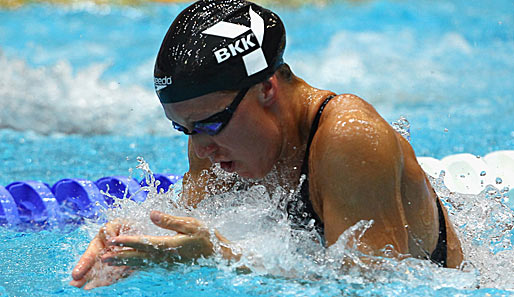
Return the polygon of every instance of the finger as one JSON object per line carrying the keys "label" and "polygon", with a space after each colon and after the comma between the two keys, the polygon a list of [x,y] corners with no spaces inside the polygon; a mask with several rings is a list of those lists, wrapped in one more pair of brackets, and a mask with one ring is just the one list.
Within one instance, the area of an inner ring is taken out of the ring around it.
{"label": "finger", "polygon": [[89,290],[98,287],[111,285],[120,279],[129,276],[132,271],[129,267],[111,267],[107,269],[108,273],[105,273],[100,276],[97,276],[93,278],[83,287],[85,290]]}
{"label": "finger", "polygon": [[110,252],[102,256],[102,262],[112,266],[137,266],[139,267],[148,265],[152,261],[160,260],[158,259],[162,257],[160,257],[155,254],[151,254],[146,252],[132,250],[128,251]]}
{"label": "finger", "polygon": [[96,278],[88,282],[83,288],[85,290],[90,290],[95,288],[104,286],[108,286],[114,283],[121,278],[123,277],[121,276],[109,276],[111,277],[100,278]]}
{"label": "finger", "polygon": [[122,231],[126,231],[130,229],[130,227],[122,222],[117,220],[111,222],[109,222],[103,227],[100,229],[99,233],[100,239],[101,237],[104,241],[112,237],[119,236]]}
{"label": "finger", "polygon": [[223,236],[218,230],[215,230],[215,235],[219,241],[223,257],[224,258],[228,260],[232,260],[239,261],[242,255],[236,251],[232,249],[230,241]]}
{"label": "finger", "polygon": [[94,265],[96,261],[98,255],[105,247],[105,243],[106,239],[119,235],[120,230],[124,230],[130,227],[127,226],[118,221],[113,221],[108,223],[100,229],[97,235],[91,242],[86,250],[75,267],[72,272],[72,278],[75,280],[81,280],[89,271]]}
{"label": "finger", "polygon": [[79,280],[73,280],[69,282],[71,283],[68,283],[72,286],[76,286],[75,287],[79,288],[83,287],[87,280],[86,278],[83,278]]}
{"label": "finger", "polygon": [[89,282],[83,287],[85,291],[86,290],[90,290],[98,287],[107,286],[108,286],[115,282],[113,281],[102,279],[96,279]]}
{"label": "finger", "polygon": [[183,234],[179,234],[172,236],[118,236],[108,241],[107,244],[109,246],[130,247],[140,251],[150,252],[154,252],[157,250],[161,250],[172,249],[181,246],[184,242],[186,240],[191,238],[191,236]]}
{"label": "finger", "polygon": [[164,244],[162,237],[156,236],[145,236],[129,235],[124,236],[118,236],[111,239],[107,242],[107,246],[129,247],[138,250],[147,252],[154,251],[162,247]]}
{"label": "finger", "polygon": [[94,265],[98,254],[105,246],[104,243],[99,236],[98,236],[93,239],[75,267],[72,272],[72,278],[77,281],[81,280],[89,271]]}
{"label": "finger", "polygon": [[198,220],[194,218],[188,217],[181,217],[169,215],[158,211],[152,211],[150,215],[151,220],[159,227],[175,231],[179,233],[188,234],[194,234],[205,230],[203,223]]}

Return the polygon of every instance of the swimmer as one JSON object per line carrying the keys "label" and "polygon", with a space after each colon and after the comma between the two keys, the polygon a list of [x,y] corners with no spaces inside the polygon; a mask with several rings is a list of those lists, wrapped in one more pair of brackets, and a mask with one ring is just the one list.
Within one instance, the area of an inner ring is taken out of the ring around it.
{"label": "swimmer", "polygon": [[[306,228],[314,222],[319,244],[326,246],[334,244],[343,232],[362,220],[374,220],[361,239],[362,252],[385,256],[385,246],[393,246],[399,259],[408,256],[431,261],[443,267],[458,267],[463,259],[460,242],[444,206],[436,195],[420,165],[410,144],[389,125],[370,104],[357,96],[350,94],[337,95],[332,92],[315,88],[296,76],[283,60],[286,37],[283,24],[276,14],[255,4],[241,0],[201,0],[186,8],[176,19],[168,30],[157,57],[154,72],[155,88],[166,115],[175,129],[189,135],[189,170],[183,178],[182,202],[194,208],[201,200],[228,188],[212,184],[218,182],[213,171],[213,163],[230,173],[237,173],[238,177],[261,180],[272,171],[279,175],[283,187],[296,188],[303,179],[297,198],[301,203],[288,205],[287,211],[293,228]],[[118,236],[121,223],[109,222],[93,240],[73,271],[71,285],[88,288],[110,284],[110,280],[98,280],[87,273],[100,262],[117,267],[119,276],[124,274],[128,266],[136,267],[145,261],[188,261],[214,254],[213,245],[207,226],[195,218],[173,216],[154,211],[150,216],[155,225],[178,232],[176,236]],[[222,234],[216,233],[217,239],[223,243],[223,257],[231,259],[240,258],[227,247],[231,244]]]}

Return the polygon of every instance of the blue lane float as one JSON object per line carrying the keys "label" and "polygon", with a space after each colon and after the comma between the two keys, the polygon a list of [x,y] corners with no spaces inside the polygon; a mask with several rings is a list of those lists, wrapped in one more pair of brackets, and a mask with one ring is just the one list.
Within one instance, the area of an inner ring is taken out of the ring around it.
{"label": "blue lane float", "polygon": [[9,184],[6,188],[13,197],[18,209],[20,220],[25,223],[29,223],[39,225],[41,225],[48,221],[53,221],[59,217],[59,205],[48,185],[41,182],[33,181],[22,181]]}
{"label": "blue lane float", "polygon": [[[159,181],[159,185],[157,187],[157,192],[160,193],[161,191],[166,192],[170,189],[171,186],[173,185],[182,178],[182,176],[167,174],[155,174],[153,175],[156,181]],[[140,182],[140,186],[143,187],[148,186],[147,181],[144,177]]]}
{"label": "blue lane float", "polygon": [[18,208],[12,196],[9,191],[2,186],[0,186],[0,225],[14,226],[20,223],[20,219],[19,215]]}
{"label": "blue lane float", "polygon": [[82,179],[64,179],[59,181],[52,187],[52,191],[60,205],[64,207],[74,214],[87,218],[92,218],[96,217],[100,208],[106,206],[106,202],[99,189],[94,182]]}
{"label": "blue lane float", "polygon": [[[128,198],[137,202],[143,202],[146,198],[147,192],[140,189],[147,185],[146,178],[139,181],[129,177],[122,176],[102,177],[95,182],[82,179],[62,179],[51,187],[43,182],[33,181],[22,181],[14,182],[5,187],[0,186],[0,226],[16,227],[24,226],[28,229],[45,227],[60,224],[78,224],[84,220],[81,218],[95,219],[102,208],[110,207],[114,201],[113,197]],[[168,191],[173,184],[180,180],[182,176],[167,174],[154,174],[154,178],[158,182],[157,191]]]}
{"label": "blue lane float", "polygon": [[96,181],[96,184],[100,190],[109,195],[104,195],[105,200],[108,205],[113,205],[114,199],[110,196],[114,196],[118,198],[122,198],[125,197],[137,202],[143,202],[146,198],[145,192],[139,191],[141,188],[139,182],[132,178],[127,177],[123,176],[114,176],[110,177],[104,177]]}

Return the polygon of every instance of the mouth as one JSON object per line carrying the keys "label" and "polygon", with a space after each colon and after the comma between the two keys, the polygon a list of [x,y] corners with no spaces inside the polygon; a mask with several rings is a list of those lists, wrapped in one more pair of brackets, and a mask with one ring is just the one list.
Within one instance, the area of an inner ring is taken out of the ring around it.
{"label": "mouth", "polygon": [[220,167],[225,171],[229,173],[233,173],[235,170],[235,165],[233,161],[223,161],[221,162],[220,163]]}

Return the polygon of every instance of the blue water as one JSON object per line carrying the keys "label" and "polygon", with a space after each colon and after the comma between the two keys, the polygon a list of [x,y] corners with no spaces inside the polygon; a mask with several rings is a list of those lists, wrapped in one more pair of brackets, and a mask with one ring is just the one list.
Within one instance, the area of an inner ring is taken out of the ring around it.
{"label": "blue water", "polygon": [[[136,158],[141,155],[152,165],[154,172],[173,173],[178,173],[182,174],[187,171],[187,138],[176,135],[146,135],[136,136],[114,135],[93,135],[44,136],[29,132],[16,132],[8,130],[0,130],[0,146],[2,166],[0,173],[0,184],[5,185],[16,180],[41,180],[52,184],[66,177],[74,177],[87,179],[95,181],[103,176],[130,175],[129,169],[137,165]],[[139,172],[135,172],[134,177],[140,179]]]}
{"label": "blue water", "polygon": [[[51,184],[63,178],[78,177],[94,180],[104,176],[129,174],[129,169],[137,166],[136,157],[143,156],[155,172],[183,173],[187,170],[186,137],[174,133],[166,120],[153,92],[152,81],[153,62],[161,41],[170,23],[185,5],[146,4],[136,7],[81,3],[70,6],[37,4],[26,5],[14,10],[0,9],[0,134],[0,185],[20,180],[41,180]],[[472,1],[367,1],[360,3],[338,1],[328,5],[307,4],[299,7],[273,7],[285,23],[288,36],[285,58],[295,73],[316,87],[357,94],[371,103],[390,123],[404,115],[411,123],[411,142],[418,156],[442,157],[461,152],[483,155],[493,151],[514,148],[514,1]],[[461,294],[466,296],[507,295],[513,293],[498,287],[477,289],[437,286],[432,283],[410,284],[393,279],[360,283],[337,279],[317,281],[256,275],[241,275],[215,267],[183,266],[171,272],[155,270],[141,272],[114,286],[96,290],[95,294],[108,296],[127,295],[142,296],[165,292],[181,296],[268,296],[397,295],[442,296]],[[86,295],[82,291],[68,286],[69,272],[89,240],[89,233],[84,228],[71,231],[50,230],[37,233],[21,233],[0,228],[0,294],[21,296]]]}

